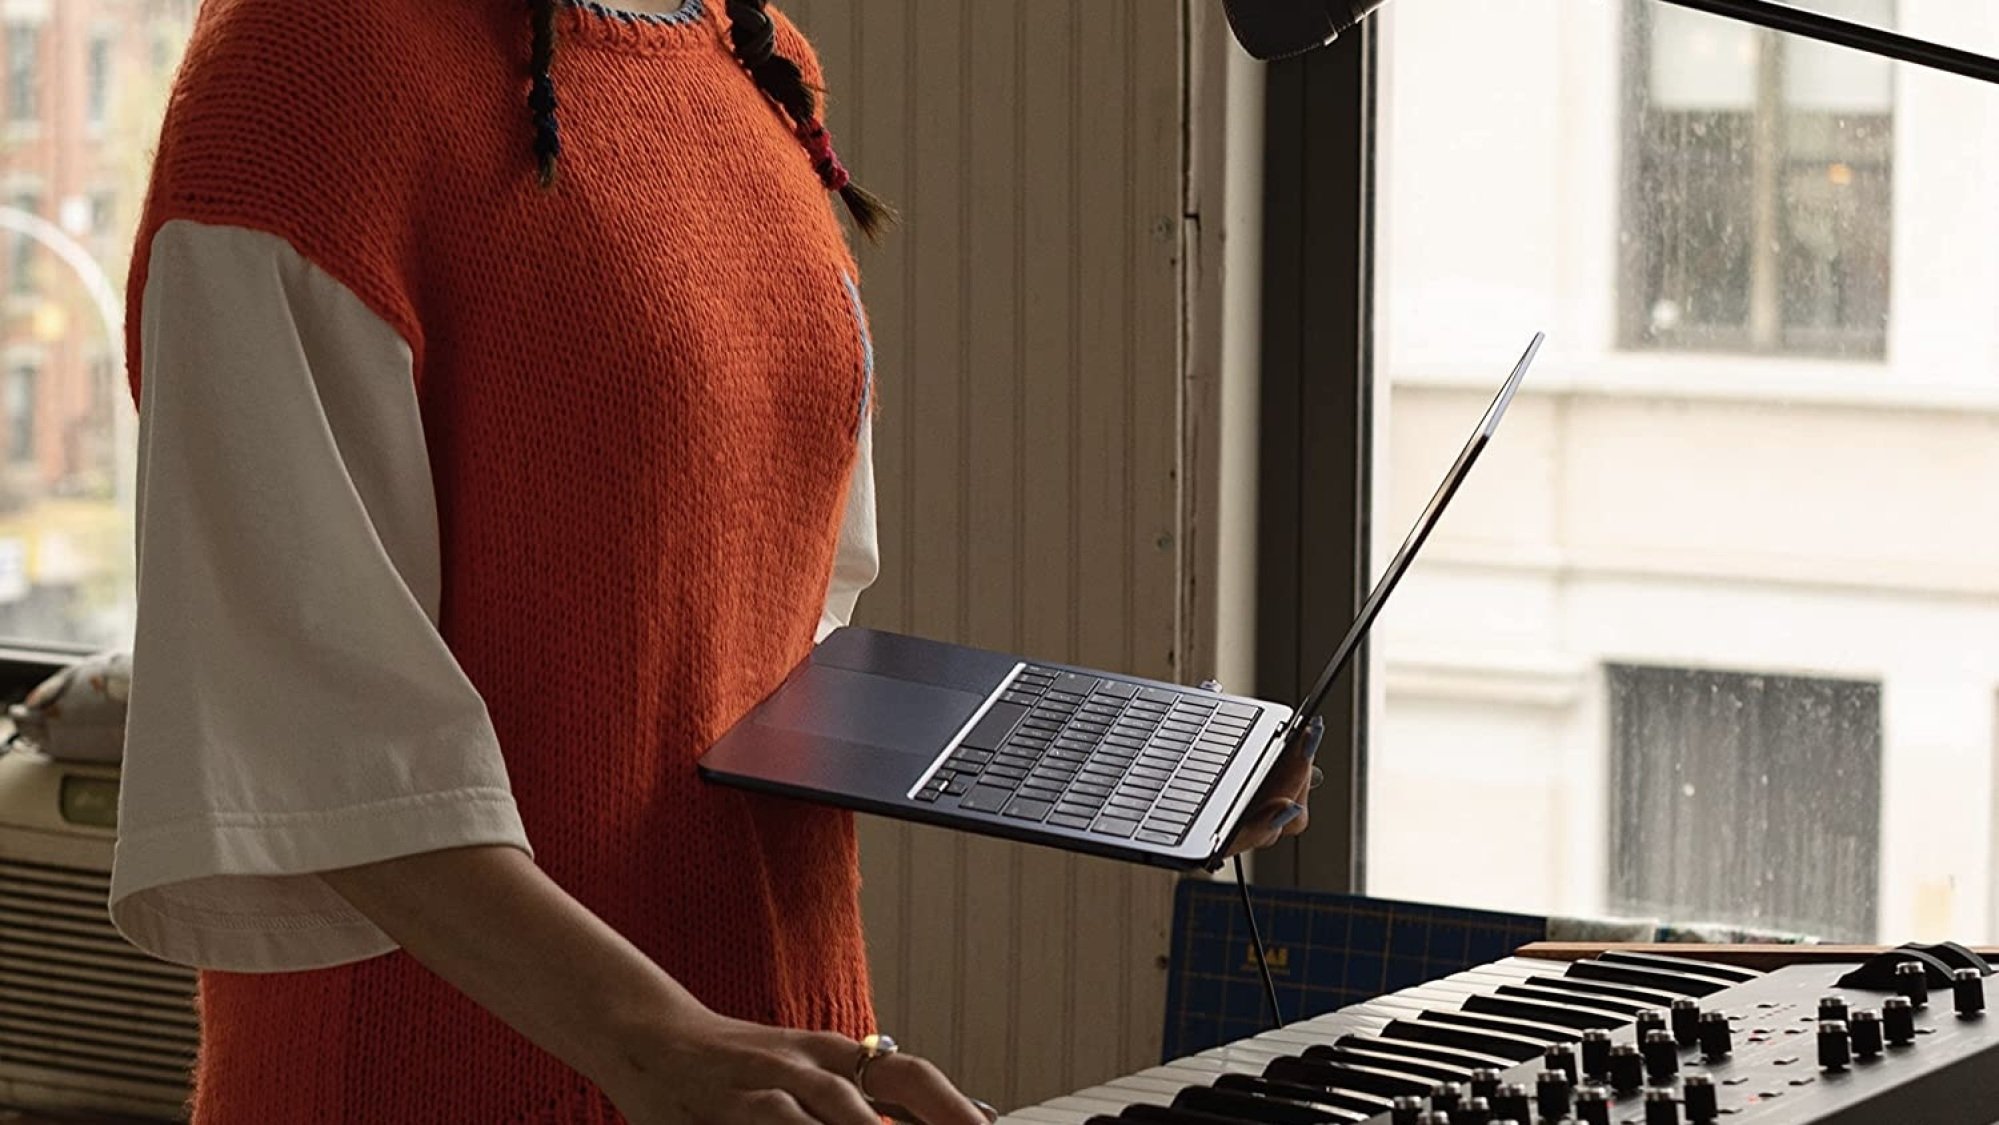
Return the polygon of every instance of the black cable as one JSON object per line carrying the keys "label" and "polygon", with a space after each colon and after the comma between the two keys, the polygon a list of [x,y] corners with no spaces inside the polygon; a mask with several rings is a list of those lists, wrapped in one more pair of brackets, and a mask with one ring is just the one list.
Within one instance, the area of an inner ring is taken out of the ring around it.
{"label": "black cable", "polygon": [[1259,931],[1244,872],[1241,855],[1233,856],[1234,870],[1273,1022],[1274,1027],[1281,1028],[1285,1025],[1266,950]]}

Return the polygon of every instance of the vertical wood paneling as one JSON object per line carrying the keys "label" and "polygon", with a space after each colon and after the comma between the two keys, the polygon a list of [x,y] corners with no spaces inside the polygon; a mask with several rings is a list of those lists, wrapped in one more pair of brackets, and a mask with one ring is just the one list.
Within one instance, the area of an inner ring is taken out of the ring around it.
{"label": "vertical wood paneling", "polygon": [[[1179,303],[1182,91],[1179,5],[1153,0],[1025,0],[1006,6],[959,0],[796,0],[786,8],[814,40],[826,69],[830,123],[858,177],[900,205],[905,223],[881,247],[862,250],[864,285],[877,340],[882,396],[876,435],[885,572],[860,609],[870,625],[1173,679],[1181,631]],[[870,819],[862,824],[864,891],[881,1024],[982,1096],[1007,1106],[1037,1101],[1152,1064],[1160,1046],[1171,878],[1155,871]]]}

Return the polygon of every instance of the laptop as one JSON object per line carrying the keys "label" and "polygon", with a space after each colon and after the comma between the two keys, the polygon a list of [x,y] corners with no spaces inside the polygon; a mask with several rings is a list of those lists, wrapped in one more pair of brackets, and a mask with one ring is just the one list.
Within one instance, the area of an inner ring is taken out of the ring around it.
{"label": "laptop", "polygon": [[1303,701],[1295,709],[1282,704],[856,627],[838,629],[699,761],[702,775],[711,781],[892,817],[1165,867],[1191,869],[1216,863],[1288,739],[1316,712],[1491,438],[1543,342],[1536,333]]}

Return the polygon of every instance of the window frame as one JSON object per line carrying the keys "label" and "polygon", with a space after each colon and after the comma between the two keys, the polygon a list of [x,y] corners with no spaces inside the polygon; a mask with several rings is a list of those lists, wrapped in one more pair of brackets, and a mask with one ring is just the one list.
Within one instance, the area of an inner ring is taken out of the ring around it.
{"label": "window frame", "polygon": [[[1325,49],[1266,67],[1262,265],[1256,665],[1258,695],[1293,702],[1311,685],[1365,599],[1369,569],[1373,403],[1373,213],[1377,32],[1368,20]],[[1333,686],[1324,708],[1327,732],[1316,760],[1327,778],[1312,800],[1312,830],[1256,855],[1254,878],[1259,884],[1354,892],[1365,887],[1365,790],[1369,649],[1364,642]]]}

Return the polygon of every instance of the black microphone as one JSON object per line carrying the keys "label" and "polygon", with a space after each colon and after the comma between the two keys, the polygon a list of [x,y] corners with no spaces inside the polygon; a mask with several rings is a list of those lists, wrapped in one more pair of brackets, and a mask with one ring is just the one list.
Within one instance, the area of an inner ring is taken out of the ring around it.
{"label": "black microphone", "polygon": [[[1880,57],[1999,84],[1999,59],[1771,0],[1661,0],[1672,5],[1849,48]],[[1239,42],[1256,59],[1267,61],[1291,57],[1325,46],[1380,7],[1384,0],[1223,0],[1229,22]]]}
{"label": "black microphone", "polygon": [[1268,61],[1299,55],[1328,44],[1380,6],[1385,0],[1224,0],[1227,17],[1238,41],[1256,59]]}

